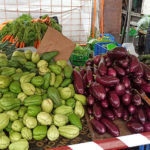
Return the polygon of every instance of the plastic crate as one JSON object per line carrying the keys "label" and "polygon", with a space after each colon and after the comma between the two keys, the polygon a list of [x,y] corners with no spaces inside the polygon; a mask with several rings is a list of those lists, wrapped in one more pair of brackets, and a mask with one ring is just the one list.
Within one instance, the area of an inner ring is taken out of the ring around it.
{"label": "plastic crate", "polygon": [[[113,42],[115,42],[115,37],[113,35],[106,33],[104,33],[103,36],[104,39],[108,39],[112,41]],[[100,34],[100,37],[102,37],[102,34]]]}
{"label": "plastic crate", "polygon": [[84,66],[86,62],[87,61],[70,61],[72,65],[77,66]]}
{"label": "plastic crate", "polygon": [[[102,46],[105,45],[112,43],[114,42],[108,42],[106,43],[96,43],[95,46],[95,56],[98,55],[102,54],[106,54],[108,50]],[[123,45],[117,44],[118,47],[121,47]]]}
{"label": "plastic crate", "polygon": [[139,150],[150,150],[150,145],[142,145],[144,146],[139,146]]}

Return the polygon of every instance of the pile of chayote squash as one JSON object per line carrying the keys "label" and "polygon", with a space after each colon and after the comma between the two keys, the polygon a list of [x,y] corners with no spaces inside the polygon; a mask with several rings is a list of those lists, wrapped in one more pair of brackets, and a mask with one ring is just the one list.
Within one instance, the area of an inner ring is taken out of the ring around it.
{"label": "pile of chayote squash", "polygon": [[86,98],[84,95],[76,94],[72,83],[73,81],[73,75],[72,77],[73,70],[72,66],[68,65],[66,61],[62,60],[54,61],[54,57],[59,53],[57,51],[49,52],[45,53],[40,56],[38,53],[28,50],[24,52],[15,51],[12,56],[9,60],[5,54],[0,53],[0,149],[4,149],[8,148],[11,150],[26,150],[30,147],[28,142],[32,139],[37,140],[41,140],[46,137],[51,141],[58,139],[60,135],[66,138],[72,139],[78,136],[80,131],[82,128],[82,124],[80,120],[84,115],[84,109],[83,105],[86,105]]}

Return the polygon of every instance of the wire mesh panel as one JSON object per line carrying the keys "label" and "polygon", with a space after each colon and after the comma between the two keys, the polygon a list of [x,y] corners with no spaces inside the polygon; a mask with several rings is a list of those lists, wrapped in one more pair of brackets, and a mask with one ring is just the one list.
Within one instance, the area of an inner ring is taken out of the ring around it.
{"label": "wire mesh panel", "polygon": [[85,43],[87,40],[88,35],[89,37],[91,27],[92,9],[92,0],[0,0],[0,23],[1,23],[7,20],[14,19],[21,15],[25,13],[27,13],[33,16],[34,17],[38,17],[47,14],[51,16],[57,16],[61,25],[62,25],[63,34],[74,41],[78,43]]}

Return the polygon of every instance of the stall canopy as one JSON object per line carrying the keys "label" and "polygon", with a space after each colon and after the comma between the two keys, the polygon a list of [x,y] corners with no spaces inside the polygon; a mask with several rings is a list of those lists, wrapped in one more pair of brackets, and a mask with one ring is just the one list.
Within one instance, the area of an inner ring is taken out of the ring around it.
{"label": "stall canopy", "polygon": [[63,34],[74,41],[78,43],[84,43],[87,41],[87,37],[89,36],[91,28],[92,8],[92,0],[41,0],[0,0],[0,23],[1,23],[7,20],[14,19],[21,15],[25,13],[32,15],[34,17],[38,17],[47,14],[51,16],[57,16],[59,20],[60,24],[62,24],[63,28]]}

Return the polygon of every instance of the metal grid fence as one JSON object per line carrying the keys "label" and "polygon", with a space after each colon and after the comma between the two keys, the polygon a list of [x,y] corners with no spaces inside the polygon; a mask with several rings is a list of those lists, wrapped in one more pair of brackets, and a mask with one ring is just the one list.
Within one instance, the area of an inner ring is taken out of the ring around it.
{"label": "metal grid fence", "polygon": [[88,37],[90,33],[91,28],[92,8],[92,1],[94,0],[0,0],[0,23],[1,23],[7,20],[14,19],[21,15],[25,13],[27,13],[33,16],[34,17],[38,17],[47,14],[51,16],[57,16],[61,25],[62,25],[63,29],[63,34],[74,41],[81,44],[86,42]]}

